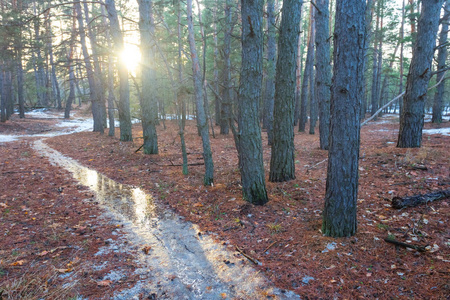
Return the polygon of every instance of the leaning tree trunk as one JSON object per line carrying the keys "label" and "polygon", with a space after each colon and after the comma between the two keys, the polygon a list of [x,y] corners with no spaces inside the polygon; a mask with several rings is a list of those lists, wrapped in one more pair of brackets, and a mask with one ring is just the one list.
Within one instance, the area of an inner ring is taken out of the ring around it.
{"label": "leaning tree trunk", "polygon": [[271,155],[269,181],[274,182],[288,181],[295,178],[294,137],[294,112],[295,108],[296,66],[297,53],[301,7],[301,2],[297,0],[283,0],[282,17],[279,40],[276,73],[274,111],[273,134],[273,141]]}
{"label": "leaning tree trunk", "polygon": [[139,22],[141,45],[141,58],[142,62],[141,67],[142,92],[140,98],[141,113],[144,143],[143,150],[145,154],[158,154],[158,144],[156,128],[158,121],[158,110],[157,101],[155,93],[155,68],[154,63],[155,59],[154,50],[154,27],[152,5],[153,4],[151,0],[139,0],[139,6],[140,22]]}
{"label": "leaning tree trunk", "polygon": [[262,71],[263,39],[262,28],[263,0],[241,0],[241,10],[242,20],[245,20],[242,25],[242,61],[240,79],[238,109],[238,126],[239,131],[236,139],[238,142],[239,161],[244,200],[257,205],[264,205],[268,200],[265,182],[261,135],[259,120],[259,102],[261,97],[262,81]]}
{"label": "leaning tree trunk", "polygon": [[268,28],[267,49],[267,73],[265,85],[264,102],[264,106],[263,125],[265,129],[266,127],[268,138],[268,144],[271,145],[273,140],[273,134],[274,106],[275,84],[276,60],[276,22],[274,8],[275,4],[275,0],[268,0],[267,3],[267,24]]}
{"label": "leaning tree trunk", "polygon": [[[445,69],[448,49],[447,40],[449,25],[448,23],[450,19],[450,0],[446,0],[444,8],[444,16],[441,20],[442,27],[440,33],[438,51],[437,64],[437,72],[439,72],[435,81],[440,82],[444,74],[443,70]],[[445,82],[442,82],[437,88],[434,97],[433,107],[432,122],[435,123],[442,123],[442,112],[443,98],[445,87]]]}
{"label": "leaning tree trunk", "polygon": [[421,14],[418,22],[416,39],[413,49],[412,57],[406,84],[406,92],[403,99],[403,110],[400,119],[400,126],[397,147],[404,148],[412,148],[421,146],[422,138],[422,132],[424,121],[424,105],[426,98],[428,85],[431,75],[431,67],[439,22],[439,13],[444,0],[423,0],[422,5]]}
{"label": "leaning tree trunk", "polygon": [[209,132],[204,106],[202,84],[200,67],[196,49],[192,16],[192,0],[187,0],[187,10],[188,32],[188,36],[192,62],[193,75],[197,112],[197,122],[202,140],[203,148],[203,155],[205,166],[204,185],[213,185],[213,165],[212,154],[210,145]]}
{"label": "leaning tree trunk", "polygon": [[95,80],[94,73],[87,48],[86,43],[86,39],[80,2],[79,1],[75,3],[76,9],[77,18],[79,27],[79,33],[81,45],[82,50],[87,74],[90,92],[90,98],[92,102],[92,111],[94,124],[93,131],[103,133],[104,131],[101,112],[99,109],[98,103],[100,98],[99,95],[98,87]]}
{"label": "leaning tree trunk", "polygon": [[[119,60],[118,63],[119,85],[119,101],[118,105],[120,126],[120,141],[132,141],[132,128],[130,106],[129,91],[128,72],[127,67],[123,62]],[[123,51],[124,45],[122,33],[120,27],[114,0],[106,0],[105,3],[108,14],[108,18],[110,22],[110,31],[115,47],[116,56],[120,56],[120,53]]]}
{"label": "leaning tree trunk", "polygon": [[320,142],[320,148],[327,151],[329,147],[329,133],[330,111],[330,98],[331,76],[330,53],[329,26],[329,0],[318,0],[316,4],[320,8],[316,12],[316,39],[315,37],[316,45],[316,68],[315,85],[316,101],[318,101],[319,107],[319,120]]}
{"label": "leaning tree trunk", "polygon": [[334,39],[334,56],[331,106],[330,147],[329,151],[325,203],[323,214],[322,232],[327,236],[338,237],[352,236],[356,233],[357,225],[356,210],[358,186],[358,167],[360,136],[360,102],[364,81],[365,19],[364,15],[365,7],[365,1],[357,0],[337,0]]}

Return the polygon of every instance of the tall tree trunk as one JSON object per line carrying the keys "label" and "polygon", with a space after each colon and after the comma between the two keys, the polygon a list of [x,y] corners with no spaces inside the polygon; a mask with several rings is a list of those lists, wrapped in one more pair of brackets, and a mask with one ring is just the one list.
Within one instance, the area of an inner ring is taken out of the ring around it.
{"label": "tall tree trunk", "polygon": [[153,4],[151,0],[139,0],[139,6],[140,22],[139,22],[141,45],[141,58],[142,62],[141,67],[142,91],[140,98],[140,103],[142,116],[142,123],[144,142],[143,150],[145,154],[158,154],[158,144],[156,128],[158,120],[158,110],[157,101],[155,93],[155,81],[156,79],[154,67],[155,55],[153,10],[152,6]]}
{"label": "tall tree trunk", "polygon": [[313,20],[314,19],[313,14],[314,7],[311,3],[310,8],[310,18],[308,34],[308,47],[305,65],[301,91],[301,104],[300,108],[299,129],[300,133],[305,131],[305,126],[308,120],[307,115],[307,108],[308,86],[310,81],[310,77],[313,76],[314,62],[314,46],[312,30]]}
{"label": "tall tree trunk", "polygon": [[94,124],[93,131],[103,133],[104,131],[101,112],[99,108],[99,104],[100,98],[98,88],[98,86],[95,81],[94,73],[87,48],[86,43],[86,38],[80,1],[77,1],[75,5],[77,16],[81,46],[83,54],[86,69],[90,92],[90,98],[92,102],[92,111]]}
{"label": "tall tree trunk", "polygon": [[[399,74],[400,72],[399,79],[399,93],[400,95],[403,91],[403,80],[404,68],[403,64],[404,56],[404,34],[405,14],[405,0],[402,0],[402,15],[400,33],[400,63],[399,67],[400,69]],[[399,100],[399,112],[400,116],[402,114],[403,102]]]}
{"label": "tall tree trunk", "polygon": [[[119,106],[118,104],[120,127],[120,141],[132,141],[132,128],[130,107],[129,90],[128,73],[127,66],[119,59],[118,63],[119,85]],[[120,27],[114,0],[106,0],[105,3],[108,14],[108,18],[110,21],[110,30],[112,38],[114,42],[116,56],[119,57],[124,48],[123,36]]]}
{"label": "tall tree trunk", "polygon": [[45,75],[44,64],[41,52],[42,40],[41,42],[40,32],[39,19],[36,19],[34,24],[35,38],[35,48],[32,54],[36,53],[36,62],[37,68],[36,66],[37,71],[36,76],[36,85],[38,101],[38,105],[46,107],[49,101],[48,96],[46,92],[46,80]]}
{"label": "tall tree trunk", "polygon": [[[379,39],[377,64],[377,76],[376,80],[377,102],[377,106],[379,107],[383,106],[382,99],[383,93],[382,95],[381,86],[382,64],[383,59],[382,55],[383,51],[383,39],[384,35],[383,32],[384,10],[384,2],[383,0],[379,0],[380,10],[380,29],[378,35]],[[378,114],[381,118],[382,114],[382,113]]]}
{"label": "tall tree trunk", "polygon": [[[299,27],[300,27],[300,31],[298,40],[297,53],[297,58],[296,79],[295,102],[294,126],[297,126],[299,122],[300,117],[301,103],[301,97],[300,99],[301,93],[301,78],[303,67],[303,56],[302,35],[302,26],[303,24],[302,17],[304,9],[301,12],[300,22]],[[304,39],[305,34],[303,38]]]}
{"label": "tall tree trunk", "polygon": [[366,47],[365,52],[366,54],[364,58],[364,67],[365,65],[364,80],[365,84],[363,86],[363,95],[361,107],[361,120],[363,120],[367,111],[368,101],[368,93],[367,88],[369,80],[367,75],[369,65],[368,60],[369,56],[367,55],[368,49],[371,43],[372,37],[372,25],[374,10],[374,0],[367,0],[367,3],[365,11],[365,32],[366,40],[365,45]]}
{"label": "tall tree trunk", "polygon": [[229,134],[229,128],[231,120],[232,106],[233,93],[231,83],[231,61],[230,57],[231,51],[231,44],[232,22],[232,11],[231,13],[232,1],[230,0],[226,0],[225,5],[225,19],[224,42],[223,50],[224,62],[224,91],[222,99],[221,108],[220,134]]}
{"label": "tall tree trunk", "polygon": [[[218,45],[217,30],[217,15],[218,5],[217,0],[214,0],[213,17],[213,29],[214,51],[214,72],[213,70],[214,78],[214,83],[215,91],[219,91],[219,84],[218,65],[217,65],[219,53]],[[220,125],[220,105],[221,105],[219,96],[215,95],[214,101],[215,113],[215,126]]]}
{"label": "tall tree trunk", "polygon": [[187,0],[187,12],[188,34],[189,43],[191,54],[194,86],[197,111],[197,122],[202,140],[203,148],[203,155],[205,167],[204,185],[213,185],[213,165],[212,154],[210,145],[208,124],[206,118],[206,114],[204,109],[202,84],[200,67],[196,49],[193,25],[192,12],[192,0]]}
{"label": "tall tree trunk", "polygon": [[364,83],[365,17],[365,1],[357,0],[337,0],[335,23],[334,47],[333,82],[331,95],[331,116],[330,147],[329,151],[325,203],[323,214],[322,232],[327,236],[338,237],[352,236],[356,233],[357,225],[356,210],[358,187],[358,167],[360,136],[360,101],[362,94],[362,87]]}
{"label": "tall tree trunk", "polygon": [[17,49],[17,87],[19,110],[19,117],[21,118],[25,118],[25,109],[24,88],[24,80],[22,60],[22,45],[21,42]]}
{"label": "tall tree trunk", "polygon": [[318,104],[315,95],[315,71],[314,73],[315,57],[315,15],[316,8],[312,9],[311,28],[311,36],[312,50],[313,48],[312,55],[312,61],[310,66],[311,70],[310,69],[309,86],[309,91],[308,96],[310,108],[310,119],[309,134],[315,134],[315,128],[317,120],[318,114]]}
{"label": "tall tree trunk", "polygon": [[316,45],[316,78],[315,83],[316,101],[318,101],[319,107],[319,119],[320,141],[320,148],[327,151],[329,147],[329,133],[330,111],[330,100],[331,74],[330,53],[329,30],[329,0],[317,0],[316,5],[320,8],[316,12],[316,39],[315,37]]}
{"label": "tall tree trunk", "polygon": [[67,53],[67,66],[69,74],[69,95],[66,101],[64,119],[70,119],[70,113],[72,105],[75,101],[75,91],[76,81],[74,68],[73,64],[74,50],[74,46],[76,34],[76,25],[77,21],[76,16],[76,4],[73,5],[73,10],[71,38],[69,47],[69,51]]}
{"label": "tall tree trunk", "polygon": [[[386,94],[386,90],[388,85],[388,79],[390,74],[389,73],[384,75],[383,81],[381,85],[380,94],[380,106],[384,106],[385,102],[384,101],[385,99],[389,99]],[[391,58],[389,64],[389,70],[393,70],[393,67],[396,60],[396,55],[400,45],[400,41],[398,41]]]}
{"label": "tall tree trunk", "polygon": [[[276,28],[275,11],[274,13],[275,5],[275,0],[267,0],[267,24],[268,28],[267,51],[267,73],[265,85],[264,102],[264,108],[263,127],[267,129],[268,139],[268,144],[272,146],[273,137],[274,107],[275,85],[276,59],[277,50],[276,47]],[[298,40],[298,36],[296,39]],[[295,91],[294,94],[295,97]]]}
{"label": "tall tree trunk", "polygon": [[[380,27],[379,29],[380,21],[380,17],[381,1],[379,0],[377,2],[377,6],[376,27],[375,32],[373,40],[373,56],[372,73],[371,96],[371,114],[372,116],[376,113],[378,109],[379,93],[377,81],[378,77],[378,57],[379,59],[378,53],[379,49],[378,48],[380,36]],[[372,120],[377,120],[377,115],[376,117]]]}
{"label": "tall tree trunk", "polygon": [[98,95],[98,100],[96,109],[99,110],[99,114],[101,114],[102,121],[102,125],[106,128],[106,117],[105,94],[105,82],[99,59],[99,52],[96,35],[92,27],[92,20],[89,16],[89,11],[87,2],[83,2],[84,6],[85,19],[87,26],[87,31],[91,46],[92,55],[94,68],[93,68],[95,83],[97,87]]}
{"label": "tall tree trunk", "polygon": [[182,171],[184,175],[188,175],[188,161],[186,147],[184,130],[186,121],[186,111],[185,90],[181,87],[183,87],[183,76],[182,55],[181,22],[181,5],[179,0],[177,3],[177,28],[178,54],[177,58],[178,74],[178,90],[176,95],[177,103],[177,108],[179,131],[183,163]]}
{"label": "tall tree trunk", "polygon": [[239,162],[243,192],[243,198],[249,202],[258,205],[263,205],[268,201],[265,180],[262,150],[261,131],[259,121],[259,102],[261,97],[262,77],[263,36],[262,32],[263,10],[263,0],[241,0],[241,19],[246,21],[242,21],[242,61],[239,91],[238,112],[238,135],[236,139],[238,143]]}
{"label": "tall tree trunk", "polygon": [[426,98],[428,85],[431,75],[431,66],[439,23],[439,13],[444,0],[427,0],[422,2],[421,14],[418,23],[416,40],[413,48],[412,57],[406,84],[406,91],[403,100],[403,110],[400,119],[400,126],[397,147],[404,148],[412,148],[421,146],[422,138],[422,132],[424,120],[424,105]]}
{"label": "tall tree trunk", "polygon": [[278,47],[279,51],[276,67],[275,98],[274,107],[273,140],[270,165],[270,170],[269,181],[276,182],[288,181],[295,178],[294,139],[294,112],[295,108],[296,66],[299,31],[299,26],[301,11],[301,2],[297,0],[283,0],[282,17]]}
{"label": "tall tree trunk", "polygon": [[[107,65],[108,71],[107,83],[108,95],[107,101],[108,109],[107,111],[108,115],[108,125],[109,129],[108,132],[108,136],[115,137],[115,116],[114,118],[115,112],[115,100],[116,102],[114,91],[114,64],[113,57],[110,50],[107,57],[108,61]],[[112,44],[110,32],[109,27],[106,31],[106,38],[109,48],[112,49]],[[101,8],[102,16],[103,14],[102,22],[107,29],[107,24],[106,17],[105,8],[102,4]]]}
{"label": "tall tree trunk", "polygon": [[[442,24],[439,39],[438,53],[437,62],[437,72],[438,72],[436,80],[438,83],[443,77],[445,75],[443,71],[445,69],[448,49],[447,40],[449,25],[448,23],[450,19],[450,0],[446,0],[444,8],[444,15],[440,23]],[[445,87],[445,82],[442,82],[437,88],[434,97],[433,107],[432,122],[435,123],[442,123],[442,112],[443,98]]]}
{"label": "tall tree trunk", "polygon": [[4,87],[4,74],[5,74],[3,65],[1,63],[0,65],[0,110],[0,122],[5,122],[7,121],[6,114],[6,97]]}
{"label": "tall tree trunk", "polygon": [[51,70],[49,76],[50,74],[50,78],[49,85],[51,82],[51,85],[54,97],[56,102],[55,105],[57,109],[62,109],[62,104],[60,90],[56,75],[56,64],[54,61],[53,49],[52,40],[52,31],[51,18],[52,17],[48,16],[46,29],[47,31],[47,46]]}

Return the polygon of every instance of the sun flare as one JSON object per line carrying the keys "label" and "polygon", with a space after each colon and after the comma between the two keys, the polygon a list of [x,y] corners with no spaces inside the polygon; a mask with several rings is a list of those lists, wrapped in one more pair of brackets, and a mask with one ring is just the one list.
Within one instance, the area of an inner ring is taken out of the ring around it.
{"label": "sun flare", "polygon": [[125,45],[125,49],[121,53],[120,57],[122,61],[127,67],[129,71],[130,72],[135,73],[137,70],[140,63],[141,58],[141,54],[138,46],[127,44],[129,45]]}

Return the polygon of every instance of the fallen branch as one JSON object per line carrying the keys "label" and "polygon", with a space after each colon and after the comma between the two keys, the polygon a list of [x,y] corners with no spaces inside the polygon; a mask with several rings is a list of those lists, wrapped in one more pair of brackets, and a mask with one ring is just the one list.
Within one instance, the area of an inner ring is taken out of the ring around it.
{"label": "fallen branch", "polygon": [[[405,94],[405,91],[402,92],[402,93],[398,95],[390,101],[383,106],[378,110],[369,118],[360,124],[363,126],[373,119],[384,109],[393,103],[400,98]],[[449,70],[446,70],[441,79],[441,80],[427,90],[428,91],[435,88],[436,87],[442,83],[445,77],[445,73]]]}
{"label": "fallen branch", "polygon": [[394,197],[392,200],[392,207],[398,209],[406,207],[413,207],[430,202],[443,199],[450,197],[450,189],[446,190],[444,190],[426,194],[410,196],[408,197]]}
{"label": "fallen branch", "polygon": [[245,253],[237,246],[236,245],[236,250],[249,260],[255,264],[257,265],[261,265],[261,263],[257,260],[251,257]]}
{"label": "fallen branch", "polygon": [[307,167],[307,172],[312,169],[314,169],[314,168],[328,160],[328,158],[327,158],[323,160],[318,163],[317,163],[314,165],[308,168]]}
{"label": "fallen branch", "polygon": [[397,246],[400,246],[406,248],[410,248],[420,252],[426,252],[426,246],[414,245],[401,242],[389,238],[385,238],[384,240],[389,243],[391,243]]}
{"label": "fallen branch", "polygon": [[272,243],[262,252],[264,253],[269,250],[272,246],[276,244],[278,241],[276,241]]}

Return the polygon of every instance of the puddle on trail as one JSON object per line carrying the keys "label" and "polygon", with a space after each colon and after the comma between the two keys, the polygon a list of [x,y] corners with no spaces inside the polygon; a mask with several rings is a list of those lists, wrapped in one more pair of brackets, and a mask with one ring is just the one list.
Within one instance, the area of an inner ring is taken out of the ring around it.
{"label": "puddle on trail", "polygon": [[[137,295],[141,293],[150,295],[154,293],[157,299],[230,299],[234,298],[247,299],[267,299],[267,295],[272,295],[277,299],[299,299],[299,295],[273,288],[267,280],[247,263],[242,262],[246,259],[227,249],[226,246],[215,243],[210,236],[201,234],[192,223],[186,222],[180,217],[167,210],[162,210],[150,195],[138,188],[118,183],[95,171],[83,166],[46,145],[41,139],[34,143],[34,149],[42,155],[48,157],[51,163],[62,167],[70,171],[75,179],[95,192],[97,200],[111,213],[113,217],[123,223],[128,245],[147,245],[152,246],[149,255],[142,254],[139,258],[139,265],[143,267],[136,272],[149,278],[139,282],[132,288],[117,295],[115,299],[133,299]],[[112,251],[107,248],[100,251]],[[120,251],[116,246],[115,251]]]}

